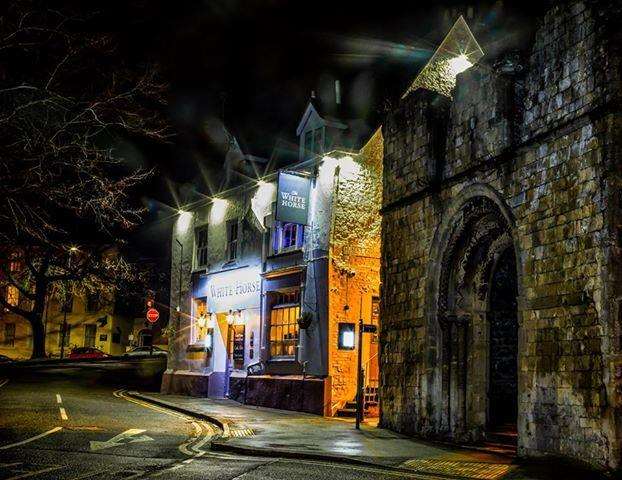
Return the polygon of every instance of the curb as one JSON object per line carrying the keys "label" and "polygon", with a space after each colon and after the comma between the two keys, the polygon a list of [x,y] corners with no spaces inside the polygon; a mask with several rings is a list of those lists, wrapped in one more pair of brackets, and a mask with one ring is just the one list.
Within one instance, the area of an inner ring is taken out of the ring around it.
{"label": "curb", "polygon": [[[273,449],[254,447],[246,447],[233,445],[220,441],[213,441],[211,444],[211,450],[220,452],[242,454],[247,456],[275,458],[283,458],[301,460],[320,461],[330,463],[335,463],[376,469],[403,473],[416,474],[426,474],[426,472],[417,471],[416,472],[411,469],[372,462],[351,457],[343,457],[327,454],[319,454],[279,449]],[[438,477],[442,477],[450,479],[462,479],[465,477],[452,476],[436,473],[429,473]]]}
{"label": "curb", "polygon": [[341,457],[325,454],[318,454],[285,450],[244,447],[227,444],[226,439],[230,438],[230,429],[229,422],[218,417],[198,412],[136,392],[129,391],[125,393],[131,397],[137,399],[179,412],[186,415],[213,423],[223,430],[224,434],[220,438],[226,441],[211,441],[211,450],[216,451],[244,454],[249,456],[274,457],[309,460],[324,461],[351,464],[361,466],[406,472],[412,473],[412,470],[384,465],[354,458]]}
{"label": "curb", "polygon": [[[280,449],[273,449],[232,445],[226,442],[230,437],[230,429],[229,422],[221,418],[195,411],[136,392],[127,391],[128,396],[202,420],[207,421],[214,424],[223,430],[223,434],[219,440],[210,441],[210,450],[215,451],[240,454],[255,457],[284,458],[301,460],[318,461],[363,467],[395,472],[415,474],[426,474],[426,472],[419,471],[415,472],[411,469],[372,462],[356,458],[339,456],[327,454],[320,454]],[[464,477],[428,472],[440,478],[455,479],[464,479]]]}
{"label": "curb", "polygon": [[229,422],[218,417],[198,412],[167,402],[142,394],[138,392],[129,391],[125,393],[131,397],[137,399],[165,408],[202,420],[215,424],[218,427],[223,431],[221,438],[230,438],[230,429]]}

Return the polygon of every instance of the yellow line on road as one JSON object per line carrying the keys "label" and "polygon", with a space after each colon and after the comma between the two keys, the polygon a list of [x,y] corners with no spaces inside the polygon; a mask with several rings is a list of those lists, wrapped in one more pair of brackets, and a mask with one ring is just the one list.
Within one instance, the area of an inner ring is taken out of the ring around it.
{"label": "yellow line on road", "polygon": [[60,415],[62,420],[68,420],[68,417],[65,408],[61,407],[59,407]]}
{"label": "yellow line on road", "polygon": [[7,379],[3,379],[5,380],[0,380],[0,388],[5,386],[5,385],[9,383],[9,380]]}
{"label": "yellow line on road", "polygon": [[62,466],[55,466],[57,467],[52,467],[19,475],[11,477],[5,480],[15,480],[27,478],[35,476],[40,474],[58,470],[65,467]]}
{"label": "yellow line on road", "polygon": [[12,448],[26,444],[39,439],[47,436],[62,430],[62,427],[56,427],[43,433],[22,441],[8,445],[0,446],[0,450],[4,450]]}
{"label": "yellow line on road", "polygon": [[56,394],[56,400],[58,404],[61,404],[62,403],[62,399],[60,394]]}

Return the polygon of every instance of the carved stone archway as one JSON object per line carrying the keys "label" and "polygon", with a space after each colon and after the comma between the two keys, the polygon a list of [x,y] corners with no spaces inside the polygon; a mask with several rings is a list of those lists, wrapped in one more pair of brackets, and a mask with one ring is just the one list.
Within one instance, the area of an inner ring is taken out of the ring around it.
{"label": "carved stone archway", "polygon": [[[490,320],[494,317],[490,302],[491,281],[496,273],[500,259],[504,259],[504,269],[514,269],[514,286],[517,282],[515,248],[513,242],[513,224],[511,216],[499,198],[485,187],[476,186],[471,192],[465,191],[448,210],[449,215],[437,234],[436,252],[432,252],[431,261],[436,261],[430,271],[433,284],[429,291],[428,322],[437,325],[429,330],[434,333],[431,339],[435,344],[437,393],[440,397],[439,423],[441,432],[454,441],[476,441],[483,437],[490,420]],[[515,292],[513,321],[517,324]],[[515,362],[518,343],[516,335],[514,358]],[[506,264],[509,257],[512,261],[509,268]]]}

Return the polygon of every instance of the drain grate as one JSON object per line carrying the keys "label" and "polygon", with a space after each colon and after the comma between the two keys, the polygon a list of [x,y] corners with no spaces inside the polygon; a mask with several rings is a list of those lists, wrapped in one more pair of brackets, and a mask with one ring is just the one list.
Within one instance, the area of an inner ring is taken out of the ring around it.
{"label": "drain grate", "polygon": [[403,462],[402,466],[417,472],[448,475],[470,479],[485,480],[498,480],[507,474],[513,467],[512,465],[480,462],[466,462],[450,461],[427,459],[414,459]]}

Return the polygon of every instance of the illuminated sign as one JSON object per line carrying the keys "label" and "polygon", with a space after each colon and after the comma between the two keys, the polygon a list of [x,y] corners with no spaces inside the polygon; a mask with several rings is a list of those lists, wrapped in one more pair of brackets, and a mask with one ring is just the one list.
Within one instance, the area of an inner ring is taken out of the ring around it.
{"label": "illuminated sign", "polygon": [[297,174],[279,171],[277,195],[276,220],[281,222],[302,224],[306,225],[308,221],[310,182],[310,178]]}
{"label": "illuminated sign", "polygon": [[239,310],[259,308],[260,304],[261,285],[260,276],[260,268],[253,266],[238,269],[215,273],[202,277],[198,282],[195,294],[195,298],[205,298],[207,305],[207,310],[212,313],[227,312],[230,310]]}

